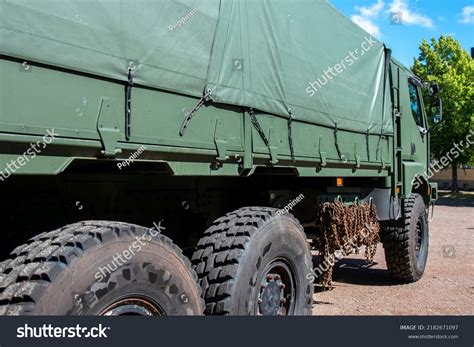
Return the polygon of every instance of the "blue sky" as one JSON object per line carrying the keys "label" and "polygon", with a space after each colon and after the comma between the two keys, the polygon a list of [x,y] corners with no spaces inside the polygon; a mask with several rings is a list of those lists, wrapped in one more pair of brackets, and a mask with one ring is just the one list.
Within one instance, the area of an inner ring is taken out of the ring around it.
{"label": "blue sky", "polygon": [[474,0],[329,0],[337,9],[383,42],[393,50],[393,55],[404,64],[410,67],[413,63],[413,58],[419,54],[419,45],[423,39],[429,40],[433,37],[438,38],[443,34],[449,34],[459,41],[470,54],[470,50],[474,45]]}

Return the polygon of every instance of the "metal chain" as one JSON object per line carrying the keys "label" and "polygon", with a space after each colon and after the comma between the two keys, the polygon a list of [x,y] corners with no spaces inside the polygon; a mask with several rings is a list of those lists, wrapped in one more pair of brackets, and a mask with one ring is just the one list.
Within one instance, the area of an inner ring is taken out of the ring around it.
{"label": "metal chain", "polygon": [[322,238],[317,248],[319,252],[320,263],[325,262],[324,267],[321,266],[322,273],[320,277],[320,282],[324,288],[330,288],[332,284],[332,275],[336,252],[340,251],[342,255],[347,256],[353,253],[358,253],[360,247],[365,246],[365,256],[368,261],[372,262],[375,255],[380,238],[380,226],[377,218],[375,206],[368,203],[347,205],[340,201],[336,201],[332,203],[325,203],[321,205],[318,212]]}

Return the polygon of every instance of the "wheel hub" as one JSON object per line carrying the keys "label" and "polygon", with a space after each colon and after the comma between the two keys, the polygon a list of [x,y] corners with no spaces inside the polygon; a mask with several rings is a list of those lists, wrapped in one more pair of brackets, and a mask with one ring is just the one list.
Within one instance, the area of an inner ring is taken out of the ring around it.
{"label": "wheel hub", "polygon": [[296,293],[294,275],[291,267],[286,260],[278,258],[269,264],[264,272],[260,281],[260,290],[258,294],[256,309],[256,314],[266,316],[281,316],[293,314],[295,303],[294,301]]}
{"label": "wheel hub", "polygon": [[286,300],[284,297],[284,293],[285,285],[281,280],[280,275],[276,274],[268,274],[266,278],[266,283],[263,284],[261,288],[261,292],[259,300],[259,306],[261,314],[267,316],[267,315],[271,316],[280,315],[282,307]]}
{"label": "wheel hub", "polygon": [[164,310],[158,305],[150,300],[141,298],[127,298],[118,301],[104,309],[100,315],[107,316],[156,316],[165,315]]}

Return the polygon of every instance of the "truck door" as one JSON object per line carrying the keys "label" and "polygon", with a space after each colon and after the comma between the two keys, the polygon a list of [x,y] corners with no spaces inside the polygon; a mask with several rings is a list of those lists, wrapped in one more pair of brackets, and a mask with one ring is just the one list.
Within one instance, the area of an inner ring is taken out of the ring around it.
{"label": "truck door", "polygon": [[394,73],[395,103],[395,107],[398,107],[400,117],[394,117],[396,131],[397,149],[396,155],[397,169],[397,179],[396,184],[402,186],[402,194],[407,197],[411,194],[414,181],[417,176],[426,176],[428,167],[429,153],[428,123],[427,122],[423,104],[422,91],[423,84],[420,80],[413,76],[411,72],[399,66],[393,69]]}
{"label": "truck door", "polygon": [[408,77],[405,81],[401,81],[402,117],[402,140],[404,159],[417,163],[423,166],[425,170],[428,160],[428,127],[425,115],[421,90],[419,83],[413,77]]}

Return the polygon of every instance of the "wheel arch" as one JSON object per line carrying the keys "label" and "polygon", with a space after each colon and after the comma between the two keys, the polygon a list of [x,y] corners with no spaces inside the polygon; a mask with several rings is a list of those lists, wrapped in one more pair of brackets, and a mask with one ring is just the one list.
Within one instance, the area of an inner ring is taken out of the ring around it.
{"label": "wheel arch", "polygon": [[427,205],[429,204],[431,197],[431,189],[428,180],[425,168],[423,164],[415,162],[403,162],[404,181],[403,188],[403,193],[405,197],[409,197],[413,194],[420,194]]}

